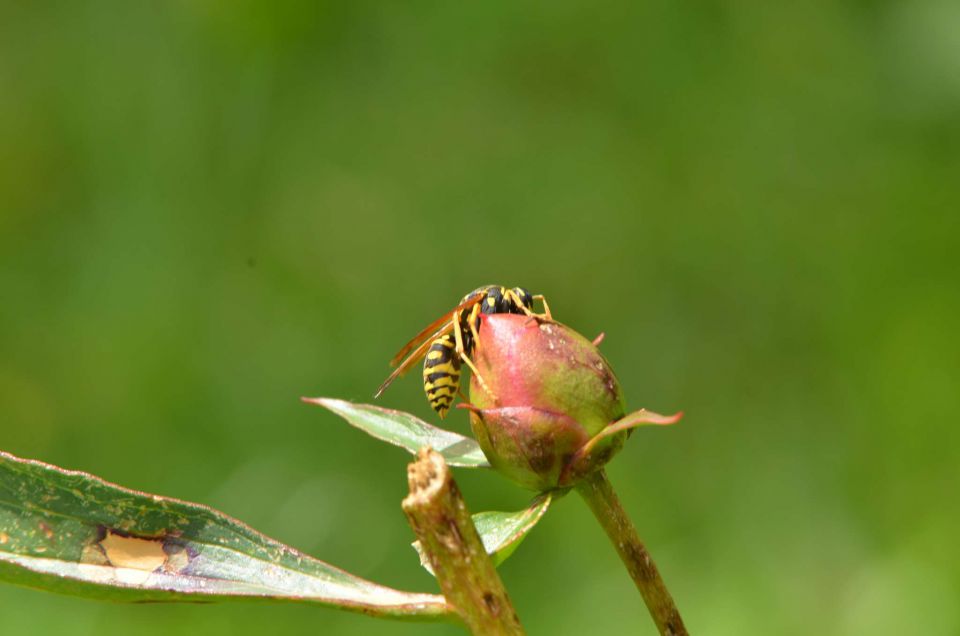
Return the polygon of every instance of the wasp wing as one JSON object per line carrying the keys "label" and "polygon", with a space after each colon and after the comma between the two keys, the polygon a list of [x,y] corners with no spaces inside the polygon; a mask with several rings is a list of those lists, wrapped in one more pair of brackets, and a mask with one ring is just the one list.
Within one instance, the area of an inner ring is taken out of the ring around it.
{"label": "wasp wing", "polygon": [[394,370],[382,384],[373,397],[377,398],[387,389],[394,380],[408,372],[414,366],[425,356],[431,345],[436,338],[445,333],[452,331],[452,323],[449,323],[434,334],[433,337],[427,339],[423,342],[403,361],[401,365]]}
{"label": "wasp wing", "polygon": [[396,366],[415,349],[422,346],[425,341],[429,342],[436,338],[444,328],[444,323],[451,322],[460,311],[474,305],[484,297],[485,291],[478,290],[472,294],[460,304],[456,307],[442,316],[422,330],[401,349],[390,361],[390,366]]}

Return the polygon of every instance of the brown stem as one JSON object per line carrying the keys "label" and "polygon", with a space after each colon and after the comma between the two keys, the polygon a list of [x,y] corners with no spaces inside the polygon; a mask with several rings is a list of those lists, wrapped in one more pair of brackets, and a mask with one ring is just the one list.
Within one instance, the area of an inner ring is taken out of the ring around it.
{"label": "brown stem", "polygon": [[457,486],[442,456],[428,447],[419,451],[416,461],[408,466],[409,495],[402,501],[402,507],[428,559],[446,599],[456,610],[472,633],[514,636],[522,636],[524,632],[511,601],[493,564],[486,552]]}
{"label": "brown stem", "polygon": [[609,537],[640,593],[661,635],[668,636],[684,636],[688,634],[678,610],[649,553],[639,537],[635,528],[623,508],[604,471],[598,470],[583,479],[576,487]]}

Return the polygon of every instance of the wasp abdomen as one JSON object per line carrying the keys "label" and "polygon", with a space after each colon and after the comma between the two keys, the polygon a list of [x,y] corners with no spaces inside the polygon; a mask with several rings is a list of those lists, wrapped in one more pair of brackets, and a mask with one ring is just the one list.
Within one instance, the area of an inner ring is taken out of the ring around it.
{"label": "wasp abdomen", "polygon": [[432,408],[443,418],[449,409],[459,389],[461,360],[455,349],[455,340],[451,334],[444,334],[433,341],[426,354],[424,362],[423,375],[425,392]]}

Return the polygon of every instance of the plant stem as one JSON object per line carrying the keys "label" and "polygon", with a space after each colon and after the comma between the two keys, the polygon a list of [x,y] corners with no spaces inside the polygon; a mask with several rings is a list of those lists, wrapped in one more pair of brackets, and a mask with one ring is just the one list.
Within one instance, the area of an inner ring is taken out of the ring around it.
{"label": "plant stem", "polygon": [[523,636],[524,632],[511,601],[493,564],[485,550],[458,488],[442,456],[429,448],[421,448],[415,461],[408,466],[409,495],[402,501],[402,507],[428,559],[446,599],[456,610],[472,633],[513,636]]}
{"label": "plant stem", "polygon": [[584,478],[576,487],[609,537],[640,593],[661,635],[668,636],[684,636],[688,634],[678,610],[649,553],[640,539],[634,526],[627,515],[606,475],[604,470],[598,470]]}

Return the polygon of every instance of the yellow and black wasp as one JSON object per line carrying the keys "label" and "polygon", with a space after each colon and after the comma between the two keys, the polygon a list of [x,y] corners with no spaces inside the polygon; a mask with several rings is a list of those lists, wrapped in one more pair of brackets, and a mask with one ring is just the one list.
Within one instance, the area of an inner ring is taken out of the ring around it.
{"label": "yellow and black wasp", "polygon": [[544,317],[551,319],[549,308],[543,295],[531,295],[526,289],[519,287],[509,288],[493,285],[488,285],[476,289],[465,296],[457,306],[426,327],[404,346],[391,360],[391,366],[398,366],[378,389],[374,397],[379,397],[394,380],[408,372],[422,357],[424,361],[423,374],[424,390],[431,406],[443,419],[448,411],[456,395],[460,393],[461,362],[466,363],[483,387],[487,388],[471,360],[478,335],[481,314],[507,313],[536,316],[533,310],[533,302],[540,299],[544,308]]}

